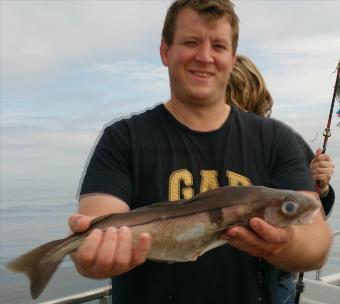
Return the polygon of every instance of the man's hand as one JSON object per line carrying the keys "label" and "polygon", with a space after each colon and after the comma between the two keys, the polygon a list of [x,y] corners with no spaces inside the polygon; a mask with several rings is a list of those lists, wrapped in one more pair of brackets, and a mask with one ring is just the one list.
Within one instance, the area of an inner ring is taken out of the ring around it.
{"label": "man's hand", "polygon": [[329,183],[332,176],[334,172],[334,162],[333,164],[331,157],[326,154],[322,154],[322,149],[317,149],[315,158],[313,159],[311,163],[310,168],[313,178],[315,182],[318,182],[320,189],[320,194],[321,196],[328,192],[329,188]]}
{"label": "man's hand", "polygon": [[[325,221],[321,212],[318,212],[315,216],[312,223],[307,225],[293,225],[282,228],[276,227],[271,225],[259,218],[252,218],[249,223],[249,228],[238,226],[230,228],[224,232],[222,239],[228,240],[230,244],[238,249],[251,255],[264,258],[266,261],[280,269],[290,272],[303,272],[321,268],[327,260],[328,253],[331,246],[332,235],[332,231],[330,227]],[[310,196],[315,196],[312,193],[300,191],[305,195]]]}
{"label": "man's hand", "polygon": [[236,226],[229,229],[223,234],[222,239],[228,240],[229,244],[238,249],[256,257],[261,257],[267,259],[273,256],[281,254],[291,239],[293,232],[290,227],[280,228],[271,225],[259,218],[252,218],[249,223],[250,229],[240,226]]}
{"label": "man's hand", "polygon": [[[151,236],[148,234],[141,234],[135,247],[133,247],[131,228],[122,226],[118,229],[111,227],[104,231],[95,228],[84,241],[78,249],[72,256],[75,265],[79,273],[84,276],[99,279],[107,278],[119,275],[128,271],[145,262],[151,243]],[[73,232],[81,233],[88,228],[93,217],[76,214],[69,217],[69,226]]]}

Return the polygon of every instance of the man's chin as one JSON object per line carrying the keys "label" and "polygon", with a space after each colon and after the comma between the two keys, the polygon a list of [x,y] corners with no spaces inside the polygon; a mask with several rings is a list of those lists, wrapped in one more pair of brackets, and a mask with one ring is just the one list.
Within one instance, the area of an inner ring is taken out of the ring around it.
{"label": "man's chin", "polygon": [[195,94],[191,96],[187,99],[188,103],[192,104],[193,105],[203,107],[210,106],[219,102],[215,97],[208,94]]}

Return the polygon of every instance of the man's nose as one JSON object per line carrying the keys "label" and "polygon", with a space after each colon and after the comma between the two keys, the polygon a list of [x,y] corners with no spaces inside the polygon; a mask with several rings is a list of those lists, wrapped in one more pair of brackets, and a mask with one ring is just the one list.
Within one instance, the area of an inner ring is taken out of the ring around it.
{"label": "man's nose", "polygon": [[214,58],[213,58],[211,45],[208,43],[202,43],[197,50],[196,59],[198,61],[205,63],[212,63],[214,62]]}

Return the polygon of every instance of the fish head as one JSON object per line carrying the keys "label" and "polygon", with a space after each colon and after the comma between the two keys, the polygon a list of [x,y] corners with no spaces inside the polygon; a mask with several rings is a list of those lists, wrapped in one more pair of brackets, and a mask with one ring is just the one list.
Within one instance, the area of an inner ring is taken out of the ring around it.
{"label": "fish head", "polygon": [[314,198],[306,195],[299,192],[286,190],[278,190],[279,195],[273,199],[268,203],[264,209],[263,215],[263,219],[267,222],[275,226],[284,227],[290,225],[308,224],[312,223],[314,217],[321,207],[321,203],[316,194]]}

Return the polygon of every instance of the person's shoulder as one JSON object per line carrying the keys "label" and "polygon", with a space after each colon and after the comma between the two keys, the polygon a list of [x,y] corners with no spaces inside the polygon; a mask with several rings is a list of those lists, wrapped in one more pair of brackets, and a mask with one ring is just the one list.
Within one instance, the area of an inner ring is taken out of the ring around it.
{"label": "person's shoulder", "polygon": [[276,121],[270,118],[264,117],[255,113],[243,111],[234,107],[232,109],[232,114],[234,118],[245,126],[248,126],[255,129],[258,128],[270,128],[275,127]]}
{"label": "person's shoulder", "polygon": [[261,121],[265,118],[252,112],[244,111],[233,106],[231,106],[232,115],[237,118],[240,119],[247,121]]}
{"label": "person's shoulder", "polygon": [[282,121],[275,118],[269,117],[268,118],[264,118],[264,125],[266,128],[270,128],[274,131],[276,135],[281,134],[285,135],[286,136],[298,137],[299,136],[301,137],[298,132],[297,132],[290,126]]}
{"label": "person's shoulder", "polygon": [[289,131],[290,132],[296,135],[297,136],[301,136],[298,132],[286,123],[278,119],[274,118],[269,118],[273,123],[274,125],[283,130]]}
{"label": "person's shoulder", "polygon": [[259,115],[252,112],[245,112],[241,110],[234,108],[233,113],[235,121],[239,121],[239,124],[242,125],[243,129],[247,132],[253,136],[260,136],[265,141],[276,145],[278,142],[290,140],[295,140],[294,130],[289,126],[281,121],[274,118],[264,117]]}
{"label": "person's shoulder", "polygon": [[235,118],[240,120],[245,123],[254,124],[273,124],[273,123],[272,119],[265,117],[262,116],[253,112],[244,111],[235,107],[232,107],[232,112]]}
{"label": "person's shoulder", "polygon": [[131,129],[129,128],[137,129],[150,124],[155,123],[155,121],[160,114],[161,116],[163,104],[158,104],[158,105],[143,110],[139,112],[133,112],[128,115],[117,118],[111,121],[105,125],[104,130],[110,131],[120,129]]}
{"label": "person's shoulder", "polygon": [[284,122],[273,118],[274,123],[284,130],[285,130],[293,135],[296,140],[298,144],[303,150],[306,156],[306,158],[310,160],[314,158],[314,153],[311,149],[309,145],[306,141],[301,134],[292,127]]}
{"label": "person's shoulder", "polygon": [[126,121],[131,122],[144,122],[148,120],[152,120],[154,119],[163,113],[164,105],[162,104],[158,104],[151,107],[150,107],[138,112],[132,112],[128,118],[126,118]]}

